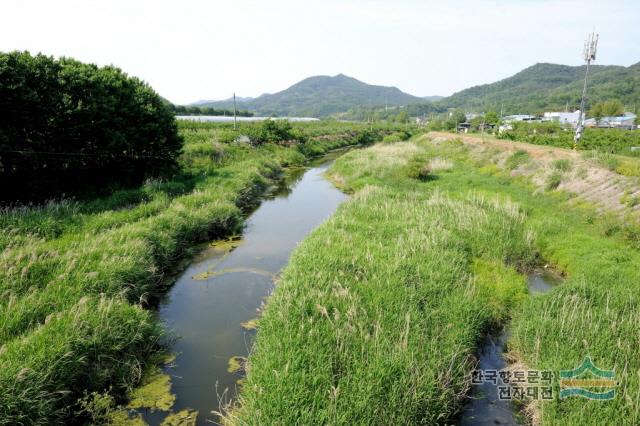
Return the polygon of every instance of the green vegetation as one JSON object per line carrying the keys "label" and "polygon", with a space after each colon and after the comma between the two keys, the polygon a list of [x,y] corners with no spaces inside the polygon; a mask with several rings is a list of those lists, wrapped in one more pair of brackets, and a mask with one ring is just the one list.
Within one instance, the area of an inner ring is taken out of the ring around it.
{"label": "green vegetation", "polygon": [[526,151],[522,150],[518,150],[509,157],[507,159],[505,165],[508,170],[514,170],[521,166],[521,165],[525,164],[529,161],[530,157]]}
{"label": "green vegetation", "polygon": [[[556,122],[538,123],[517,122],[512,124],[513,129],[497,135],[498,138],[524,142],[540,145],[554,146],[564,148],[571,148],[573,144],[574,132],[570,129],[564,129]],[[608,129],[586,128],[578,148],[580,150],[596,150],[600,152],[633,156],[639,153],[631,151],[631,147],[640,146],[640,132],[617,129]]]}
{"label": "green vegetation", "polygon": [[[543,63],[538,63],[506,79],[493,83],[465,89],[434,104],[452,108],[463,108],[468,111],[503,110],[505,114],[531,113],[536,114],[550,110],[563,111],[568,104],[570,109],[579,109],[581,92],[585,74],[585,66],[571,66]],[[589,102],[593,104],[618,99],[629,108],[640,102],[640,63],[628,67],[595,65],[591,67],[589,82]]]}
{"label": "green vegetation", "polygon": [[[231,424],[269,423],[273,419],[336,424],[366,423],[431,424],[451,421],[460,394],[465,391],[465,375],[472,365],[468,359],[483,332],[491,325],[511,318],[510,355],[527,367],[554,371],[574,369],[588,354],[598,367],[615,370],[617,383],[615,400],[601,402],[577,398],[559,399],[556,386],[555,399],[532,408],[536,419],[545,424],[636,424],[640,419],[640,386],[637,327],[640,316],[640,226],[631,221],[597,214],[596,210],[560,191],[541,192],[521,177],[512,177],[509,168],[488,167],[492,153],[480,154],[455,141],[432,144],[424,139],[349,153],[336,162],[330,173],[346,189],[356,193],[330,220],[314,232],[295,253],[260,320],[260,329],[238,406],[227,417]],[[545,295],[526,296],[521,273],[534,257],[543,259],[567,275],[565,283]],[[417,163],[427,164],[436,159],[454,164],[423,184],[409,176]],[[556,161],[554,168],[560,174],[568,165]]]}
{"label": "green vegetation", "polygon": [[556,170],[560,172],[567,172],[571,170],[571,160],[567,159],[557,159],[559,160],[554,160],[552,163],[552,167]]}
{"label": "green vegetation", "polygon": [[276,419],[283,424],[430,424],[446,422],[457,409],[467,386],[472,354],[484,331],[504,320],[526,295],[524,279],[515,271],[533,262],[533,253],[523,212],[511,202],[470,192],[455,198],[432,188],[433,181],[414,181],[413,169],[421,162],[439,173],[438,181],[447,179],[451,165],[428,155],[414,144],[395,144],[350,153],[337,160],[331,172],[350,191],[355,191],[354,199],[342,205],[335,215],[305,240],[293,256],[263,314],[239,405],[228,417],[232,424],[266,424]]}
{"label": "green vegetation", "polygon": [[[221,116],[234,116],[234,110],[232,109],[216,108],[204,106],[190,105],[187,106],[170,104],[171,110],[177,115],[198,115]],[[242,117],[251,117],[254,115],[253,112],[246,110],[237,110],[235,115]]]}
{"label": "green vegetation", "polygon": [[594,104],[589,111],[589,116],[594,117],[598,122],[602,117],[613,116],[620,116],[625,112],[623,103],[616,99],[614,99]]}
{"label": "green vegetation", "polygon": [[69,58],[56,59],[42,55],[31,56],[28,52],[0,53],[0,158],[1,200],[34,199],[45,197],[59,197],[66,192],[98,188],[102,186],[139,185],[145,179],[174,171],[182,144],[171,112],[159,97],[148,85],[112,66],[99,68],[91,64],[84,64]]}
{"label": "green vegetation", "polygon": [[[180,171],[173,180],[148,182],[140,188],[118,191],[107,197],[83,202],[64,200],[39,206],[8,208],[0,211],[0,251],[0,424],[57,424],[75,415],[81,407],[85,392],[108,392],[119,397],[140,380],[140,371],[163,345],[164,333],[152,312],[145,310],[166,287],[166,279],[177,259],[188,254],[195,243],[237,233],[241,227],[245,211],[256,203],[263,191],[282,175],[282,167],[301,163],[309,156],[347,145],[377,141],[398,128],[327,122],[298,124],[286,130],[304,135],[304,143],[273,139],[257,145],[239,142],[221,142],[220,138],[231,132],[231,126],[186,122],[178,125],[186,143],[179,159]],[[259,134],[273,130],[273,122],[242,125],[238,134],[254,133]]]}

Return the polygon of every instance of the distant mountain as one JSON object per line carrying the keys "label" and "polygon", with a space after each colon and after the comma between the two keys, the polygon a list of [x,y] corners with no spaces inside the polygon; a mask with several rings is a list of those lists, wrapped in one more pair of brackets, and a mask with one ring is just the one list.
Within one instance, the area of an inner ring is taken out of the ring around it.
{"label": "distant mountain", "polygon": [[[537,113],[547,110],[564,110],[566,106],[572,109],[579,107],[586,66],[572,66],[543,63],[538,63],[506,79],[493,83],[472,87],[456,93],[437,102],[441,106],[451,108],[460,108],[469,111],[481,111],[492,110],[499,111],[503,106],[505,114],[518,113]],[[592,65],[590,70],[588,96],[588,105],[593,103],[611,99],[619,99],[629,108],[633,108],[636,103],[640,104],[640,63],[628,67]]]}
{"label": "distant mountain", "polygon": [[432,95],[434,96],[425,96],[421,98],[425,101],[432,102],[438,101],[445,98],[443,97],[445,96]]}
{"label": "distant mountain", "polygon": [[[334,76],[316,76],[305,79],[282,91],[272,94],[265,94],[253,99],[245,100],[236,99],[238,108],[253,111],[260,115],[300,116],[325,117],[335,113],[343,112],[357,106],[397,106],[424,102],[425,99],[405,93],[394,87],[370,85],[342,74]],[[201,103],[197,106],[208,106],[218,108],[233,108],[232,99],[214,102]]]}

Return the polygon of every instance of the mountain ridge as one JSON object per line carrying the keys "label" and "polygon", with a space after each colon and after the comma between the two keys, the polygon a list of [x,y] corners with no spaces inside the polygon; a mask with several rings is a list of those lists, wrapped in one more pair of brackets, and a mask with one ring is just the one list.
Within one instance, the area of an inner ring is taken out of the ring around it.
{"label": "mountain ridge", "polygon": [[[382,105],[397,106],[425,102],[424,98],[405,93],[396,87],[390,86],[371,85],[341,73],[334,76],[322,75],[312,76],[304,79],[279,92],[263,94],[249,100],[241,100],[236,102],[239,109],[248,109],[262,115],[300,116],[325,117],[336,113],[343,112],[353,107],[362,105],[377,106]],[[232,100],[201,102],[197,106],[221,108],[233,108]]]}
{"label": "mountain ridge", "polygon": [[[495,82],[471,87],[458,92],[437,102],[441,107],[465,109],[469,111],[502,110],[507,114],[514,113],[538,113],[545,109],[575,109],[579,107],[586,66],[574,66],[546,63],[537,63],[509,77]],[[619,99],[624,103],[630,105],[640,102],[640,63],[627,67],[616,65],[591,65],[588,83],[588,103],[599,102],[610,99]]]}
{"label": "mountain ridge", "polygon": [[[279,92],[263,94],[255,98],[236,98],[238,109],[250,110],[260,115],[328,117],[340,115],[358,109],[377,109],[402,106],[419,116],[432,112],[441,112],[455,108],[478,112],[490,110],[502,111],[505,115],[519,113],[535,114],[550,110],[575,109],[579,108],[586,66],[574,66],[541,62],[530,66],[511,76],[495,82],[478,85],[459,91],[447,97],[434,96],[420,97],[406,93],[393,86],[371,85],[340,73],[334,76],[320,75],[306,78]],[[590,65],[587,105],[612,99],[619,99],[630,109],[635,110],[640,101],[640,62],[627,67],[618,65]],[[234,101],[230,98],[222,101],[197,101],[196,106],[232,109]]]}

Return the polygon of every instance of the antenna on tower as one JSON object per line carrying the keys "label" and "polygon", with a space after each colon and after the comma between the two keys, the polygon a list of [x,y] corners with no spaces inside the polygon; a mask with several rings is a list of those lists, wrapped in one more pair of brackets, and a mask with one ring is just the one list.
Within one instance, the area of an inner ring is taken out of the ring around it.
{"label": "antenna on tower", "polygon": [[574,150],[576,149],[581,139],[584,128],[584,120],[585,114],[584,112],[588,78],[589,68],[591,64],[596,58],[597,46],[599,35],[594,33],[590,33],[585,41],[584,45],[583,56],[586,63],[586,68],[583,88],[576,132],[574,138]]}

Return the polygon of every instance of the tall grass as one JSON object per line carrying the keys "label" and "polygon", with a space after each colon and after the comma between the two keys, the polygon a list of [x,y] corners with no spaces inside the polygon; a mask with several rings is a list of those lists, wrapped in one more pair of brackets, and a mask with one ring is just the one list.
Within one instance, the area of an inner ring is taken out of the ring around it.
{"label": "tall grass", "polygon": [[[483,159],[461,144],[419,142],[380,146],[345,155],[331,169],[331,178],[355,195],[336,215],[312,234],[294,254],[264,312],[239,403],[226,415],[230,424],[432,424],[449,422],[466,387],[465,374],[473,365],[471,357],[479,337],[490,324],[511,319],[510,355],[530,368],[556,371],[574,369],[588,355],[602,369],[614,369],[618,383],[614,400],[602,402],[577,398],[559,399],[557,386],[554,400],[537,405],[535,418],[543,424],[640,424],[640,291],[640,251],[628,231],[634,224],[599,215],[594,209],[570,202],[571,197],[561,192],[539,192],[536,186],[510,174],[510,166],[485,168]],[[530,262],[534,252],[566,274],[566,282],[545,295],[527,296],[518,268]],[[439,172],[436,179],[421,182],[412,172],[436,158],[455,164]]]}
{"label": "tall grass", "polygon": [[[523,277],[516,272],[516,267],[533,262],[532,239],[522,210],[514,203],[469,192],[455,199],[410,176],[411,164],[423,151],[412,144],[383,145],[347,154],[338,160],[332,170],[333,177],[356,194],[352,200],[342,205],[334,216],[306,239],[293,255],[263,313],[255,346],[250,356],[248,374],[237,405],[226,417],[233,424],[441,424],[454,415],[468,386],[468,376],[476,344],[486,330],[504,320],[527,293]],[[449,173],[449,164],[440,170]]]}
{"label": "tall grass", "polygon": [[493,174],[483,173],[478,158],[471,158],[466,148],[452,143],[442,143],[436,146],[425,141],[421,146],[429,153],[451,159],[459,166],[432,184],[454,197],[463,196],[470,186],[489,196],[507,197],[520,205],[527,213],[526,223],[536,233],[535,246],[541,256],[566,274],[566,282],[547,294],[529,298],[512,314],[510,353],[530,368],[558,371],[574,369],[588,354],[599,368],[615,370],[618,383],[614,400],[602,402],[575,398],[557,399],[538,405],[536,416],[542,424],[631,425],[640,423],[640,339],[638,332],[640,321],[640,252],[636,240],[638,224],[622,218],[599,215],[593,208],[581,207],[565,193],[542,193],[520,179],[511,178],[508,172]]}
{"label": "tall grass", "polygon": [[[150,182],[139,188],[118,191],[107,198],[84,201],[64,200],[51,202],[42,206],[16,206],[0,211],[0,332],[0,424],[53,424],[74,417],[78,399],[86,392],[112,390],[116,397],[139,380],[139,372],[157,347],[163,333],[155,317],[143,308],[165,288],[164,279],[176,260],[188,254],[195,243],[240,230],[245,212],[257,203],[261,194],[281,176],[283,166],[301,163],[307,156],[357,142],[365,130],[352,129],[348,134],[343,126],[324,125],[329,137],[319,138],[323,127],[317,124],[310,128],[311,139],[303,145],[285,146],[267,144],[257,147],[234,143],[222,143],[220,138],[225,126],[182,124],[181,130],[186,142],[180,162],[182,171],[172,181]],[[380,140],[384,130],[378,129],[373,135]]]}

